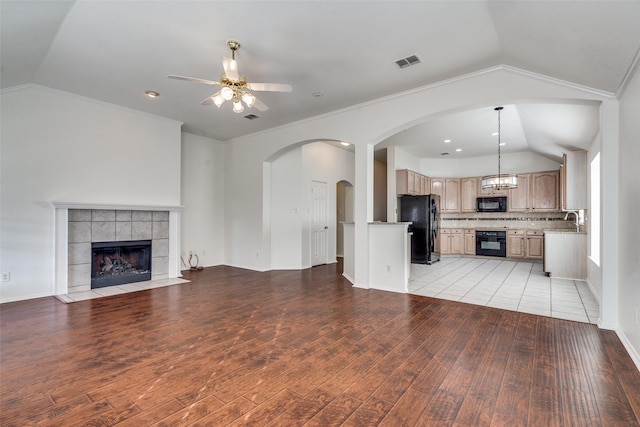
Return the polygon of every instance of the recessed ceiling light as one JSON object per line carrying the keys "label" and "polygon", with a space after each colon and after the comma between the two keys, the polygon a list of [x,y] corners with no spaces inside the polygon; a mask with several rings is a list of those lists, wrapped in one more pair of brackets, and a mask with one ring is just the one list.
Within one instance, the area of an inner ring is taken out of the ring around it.
{"label": "recessed ceiling light", "polygon": [[318,92],[314,92],[311,94],[315,97],[322,97],[324,94],[322,92],[316,91]]}
{"label": "recessed ceiling light", "polygon": [[498,145],[503,146],[507,145],[506,144],[505,142],[502,142]]}
{"label": "recessed ceiling light", "polygon": [[493,134],[492,132],[492,136],[497,136],[500,134],[498,132],[494,132]]}
{"label": "recessed ceiling light", "polygon": [[451,141],[451,139],[446,139],[445,138],[444,143],[450,143]]}
{"label": "recessed ceiling light", "polygon": [[450,154],[448,152],[444,152],[440,154],[443,156],[446,156]]}
{"label": "recessed ceiling light", "polygon": [[149,90],[145,91],[145,93],[148,97],[152,98],[156,98],[160,96],[161,95],[157,92]]}
{"label": "recessed ceiling light", "polygon": [[350,143],[346,142],[342,141],[344,142],[341,142],[341,145],[346,146],[352,145]]}
{"label": "recessed ceiling light", "polygon": [[459,152],[464,151],[460,148],[458,148],[454,151]]}

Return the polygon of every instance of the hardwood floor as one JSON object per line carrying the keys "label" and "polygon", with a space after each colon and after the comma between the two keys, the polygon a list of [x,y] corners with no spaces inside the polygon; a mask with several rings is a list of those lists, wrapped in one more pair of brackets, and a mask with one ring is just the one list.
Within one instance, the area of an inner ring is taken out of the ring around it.
{"label": "hardwood floor", "polygon": [[640,426],[640,374],[613,331],[603,331],[593,325],[426,297],[352,288],[339,274],[339,264],[303,270],[259,273],[228,267],[216,267],[186,274],[191,283],[63,305],[53,297],[0,305],[0,425],[93,426],[199,425],[350,426],[470,426],[493,425],[524,426],[602,425]]}

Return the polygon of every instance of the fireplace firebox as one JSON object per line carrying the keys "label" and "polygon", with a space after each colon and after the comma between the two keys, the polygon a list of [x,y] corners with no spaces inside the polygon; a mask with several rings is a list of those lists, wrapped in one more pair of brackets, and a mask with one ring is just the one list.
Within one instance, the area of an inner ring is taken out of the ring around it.
{"label": "fireplace firebox", "polygon": [[142,281],[151,280],[151,240],[138,240],[134,241],[102,242],[92,243],[92,256],[91,287],[92,289]]}

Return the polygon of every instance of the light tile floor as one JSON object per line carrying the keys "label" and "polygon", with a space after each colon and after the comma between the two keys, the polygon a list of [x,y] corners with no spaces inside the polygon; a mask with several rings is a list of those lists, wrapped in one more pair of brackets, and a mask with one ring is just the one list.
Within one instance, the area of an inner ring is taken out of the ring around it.
{"label": "light tile floor", "polygon": [[599,304],[585,281],[558,279],[545,276],[542,263],[497,259],[489,259],[446,256],[442,260],[431,265],[411,264],[411,276],[409,282],[409,293],[414,294],[551,317],[587,323],[597,323],[599,316]]}
{"label": "light tile floor", "polygon": [[167,278],[140,282],[94,289],[87,291],[83,291],[60,295],[56,295],[56,298],[65,303],[69,303],[87,300],[109,296],[150,289],[168,286],[190,282],[188,280],[177,278]]}

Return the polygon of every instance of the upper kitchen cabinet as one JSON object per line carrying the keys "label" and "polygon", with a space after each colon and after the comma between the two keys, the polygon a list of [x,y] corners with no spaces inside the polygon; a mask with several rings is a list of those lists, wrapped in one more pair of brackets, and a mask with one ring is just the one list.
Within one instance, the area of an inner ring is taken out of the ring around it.
{"label": "upper kitchen cabinet", "polygon": [[528,212],[531,208],[531,204],[529,187],[530,181],[530,174],[518,174],[517,177],[518,183],[518,187],[513,189],[508,190],[508,211],[513,212]]}
{"label": "upper kitchen cabinet", "polygon": [[439,178],[431,178],[430,186],[431,192],[431,194],[439,195],[441,199],[441,206],[442,206],[444,202],[445,188],[445,179]]}
{"label": "upper kitchen cabinet", "polygon": [[436,194],[440,196],[440,200],[441,212],[456,213],[460,213],[460,204],[461,200],[460,193],[460,179],[456,178],[431,178],[431,194]]}
{"label": "upper kitchen cabinet", "polygon": [[422,195],[426,195],[431,194],[430,182],[430,178],[426,176],[422,175],[420,175],[421,182],[422,186]]}
{"label": "upper kitchen cabinet", "polygon": [[415,195],[420,194],[421,188],[421,182],[419,176],[417,177],[418,174],[410,170],[405,169],[401,170],[396,170],[396,193],[400,195]]}
{"label": "upper kitchen cabinet", "polygon": [[482,179],[480,176],[477,180],[477,193],[478,197],[483,197],[502,196],[506,196],[508,190],[497,190],[492,188],[484,189],[482,187]]}
{"label": "upper kitchen cabinet", "polygon": [[559,200],[559,185],[560,177],[559,172],[555,171],[530,174],[530,192],[531,208],[533,211],[544,212],[560,211]]}
{"label": "upper kitchen cabinet", "polygon": [[460,181],[461,203],[461,212],[475,212],[477,207],[476,204],[477,194],[477,184],[478,178],[462,178]]}
{"label": "upper kitchen cabinet", "polygon": [[461,202],[460,187],[460,179],[454,178],[447,178],[445,181],[445,195],[444,212],[451,212],[458,213],[461,211],[460,206]]}
{"label": "upper kitchen cabinet", "polygon": [[423,195],[430,194],[430,178],[413,171],[406,169],[401,170],[396,170],[396,194],[401,195]]}
{"label": "upper kitchen cabinet", "polygon": [[563,165],[560,172],[560,202],[562,210],[576,210],[587,209],[587,151],[576,151],[563,154]]}

